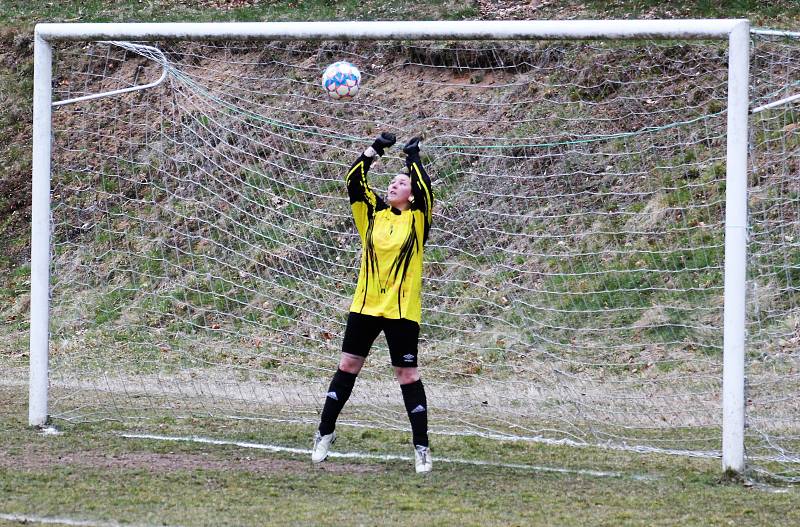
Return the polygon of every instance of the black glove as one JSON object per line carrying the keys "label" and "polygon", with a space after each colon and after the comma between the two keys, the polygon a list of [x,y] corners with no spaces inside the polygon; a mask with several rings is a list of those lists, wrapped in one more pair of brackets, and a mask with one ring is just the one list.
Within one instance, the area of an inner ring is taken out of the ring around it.
{"label": "black glove", "polygon": [[403,151],[406,155],[419,154],[420,150],[420,145],[421,137],[417,135],[407,142],[403,149]]}
{"label": "black glove", "polygon": [[373,142],[372,147],[379,156],[383,156],[385,149],[390,147],[395,144],[396,140],[396,136],[393,134],[388,132],[384,132]]}

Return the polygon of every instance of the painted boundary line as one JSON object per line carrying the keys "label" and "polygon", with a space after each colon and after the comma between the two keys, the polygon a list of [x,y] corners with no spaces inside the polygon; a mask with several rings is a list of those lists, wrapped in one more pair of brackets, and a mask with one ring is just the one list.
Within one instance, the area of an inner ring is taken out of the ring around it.
{"label": "painted boundary line", "polygon": [[[659,479],[655,476],[630,474],[625,473],[562,468],[510,463],[498,463],[486,461],[455,458],[443,458],[435,457],[436,463],[447,463],[480,466],[487,466],[527,470],[543,472],[580,475],[596,477],[623,478],[645,481]],[[185,437],[142,434],[129,434],[121,433],[121,437],[131,439],[144,439],[162,441],[182,442],[232,446],[276,452],[310,456],[311,449],[296,448],[248,442],[220,440],[194,436]],[[413,461],[412,456],[396,455],[388,454],[384,455],[355,452],[330,452],[329,458],[352,459],[369,459],[383,461]]]}
{"label": "painted boundary line", "polygon": [[[4,520],[26,524],[38,524],[63,525],[81,527],[123,527],[123,525],[127,527],[157,527],[143,524],[128,524],[130,523],[121,524],[115,521],[108,522],[104,521],[83,520],[79,520],[62,517],[48,517],[11,514],[0,513],[0,520]],[[160,523],[158,527],[164,527]]]}
{"label": "painted boundary line", "polygon": [[[539,436],[528,436],[487,432],[440,430],[433,429],[427,432],[431,435],[436,435],[462,437],[480,437],[494,440],[537,443],[553,446],[564,446],[578,448],[595,448],[607,450],[645,454],[660,454],[696,458],[713,459],[722,457],[722,452],[718,450],[691,450],[669,449],[648,446],[607,443],[592,443],[574,440],[568,438],[556,439]],[[283,423],[317,425],[319,419],[300,419],[276,418],[224,415],[224,419],[251,421],[278,422]],[[349,427],[381,430],[386,428],[344,420],[337,421],[337,426],[351,426]],[[391,427],[388,429],[406,432],[411,432],[410,428],[400,427]],[[179,416],[184,419],[192,416]]]}

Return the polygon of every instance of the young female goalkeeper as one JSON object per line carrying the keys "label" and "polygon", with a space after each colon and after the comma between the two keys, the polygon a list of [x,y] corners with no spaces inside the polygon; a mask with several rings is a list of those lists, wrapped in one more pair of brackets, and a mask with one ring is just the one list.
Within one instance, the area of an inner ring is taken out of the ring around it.
{"label": "young female goalkeeper", "polygon": [[364,151],[347,173],[346,182],[354,220],[362,242],[362,254],[358,283],[348,317],[339,364],[330,384],[321,417],[321,422],[314,438],[312,461],[316,463],[324,461],[335,438],[335,423],[340,412],[350,395],[357,377],[375,339],[382,330],[385,334],[396,376],[399,382],[412,429],[416,472],[429,472],[432,467],[427,430],[427,402],[424,388],[417,369],[418,340],[421,311],[422,261],[424,245],[430,229],[433,198],[430,180],[420,161],[420,137],[413,138],[403,147],[408,173],[395,176],[388,187],[386,202],[377,196],[368,184],[367,173],[376,156],[380,156],[397,141],[394,135],[384,132]]}

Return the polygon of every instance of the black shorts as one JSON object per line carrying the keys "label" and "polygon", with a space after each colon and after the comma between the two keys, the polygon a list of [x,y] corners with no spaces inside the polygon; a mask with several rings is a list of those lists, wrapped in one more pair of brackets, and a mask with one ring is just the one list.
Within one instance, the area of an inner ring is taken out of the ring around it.
{"label": "black shorts", "polygon": [[392,365],[398,367],[417,367],[419,326],[416,322],[405,319],[391,319],[349,312],[342,348],[342,352],[366,358],[378,334],[383,331],[389,348]]}

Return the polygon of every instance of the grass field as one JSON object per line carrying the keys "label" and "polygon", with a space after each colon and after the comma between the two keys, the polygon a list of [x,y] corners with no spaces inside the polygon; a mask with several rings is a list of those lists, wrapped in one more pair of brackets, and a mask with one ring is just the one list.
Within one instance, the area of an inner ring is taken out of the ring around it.
{"label": "grass field", "polygon": [[[48,435],[27,428],[27,392],[24,386],[7,387],[10,367],[27,367],[28,250],[30,154],[31,30],[39,21],[218,21],[373,19],[454,19],[493,18],[492,4],[505,9],[503,18],[537,18],[750,17],[758,26],[797,27],[800,11],[794,1],[679,2],[661,3],[649,0],[621,0],[613,2],[542,2],[538,11],[532,2],[427,0],[393,5],[382,0],[351,1],[259,2],[244,0],[203,0],[54,2],[35,0],[27,2],[0,1],[0,125],[0,320],[4,325],[0,330],[0,524],[145,525],[602,525],[800,525],[800,487],[772,487],[765,483],[723,479],[720,460],[488,440],[472,437],[433,436],[435,471],[426,477],[414,475],[407,433],[341,426],[335,452],[354,456],[334,457],[322,466],[311,466],[307,450],[314,426],[270,421],[226,421],[195,417],[154,416],[146,430],[157,430],[162,439],[126,437],[145,431],[130,422],[55,423],[61,433]],[[129,291],[115,290],[100,301],[92,319],[99,327],[119,319]],[[624,288],[616,275],[577,285],[593,290]],[[198,305],[221,300],[213,286],[207,291],[176,291],[174,296],[195,294]],[[132,336],[121,332],[103,350],[116,354]],[[81,353],[98,365],[102,355],[80,344]],[[291,318],[283,303],[274,308],[280,319]],[[148,346],[163,366],[165,349]],[[630,306],[639,299],[620,296],[615,303]],[[140,264],[150,273],[157,264],[151,259]],[[552,288],[576,289],[576,284],[553,284]],[[228,441],[217,445],[202,440],[224,438]],[[678,190],[670,198],[683,205]],[[687,255],[708,260],[708,254]],[[665,360],[663,369],[677,366]]]}
{"label": "grass field", "polygon": [[[335,452],[371,454],[389,451],[406,459],[334,458],[318,467],[310,465],[307,452],[291,453],[288,449],[306,448],[312,427],[272,423],[225,423],[200,419],[163,419],[157,427],[164,437],[187,437],[201,429],[203,437],[213,437],[221,432],[249,445],[218,445],[122,437],[137,430],[113,423],[73,425],[59,422],[60,435],[43,435],[27,428],[24,390],[8,387],[0,389],[0,515],[0,525],[23,525],[25,520],[68,519],[88,525],[269,525],[558,525],[570,526],[669,525],[795,525],[800,523],[800,490],[721,481],[718,460],[649,455],[620,454],[605,450],[564,448],[535,444],[501,443],[473,438],[434,437],[435,472],[419,477],[413,471],[405,434],[340,427]],[[504,464],[476,465],[468,461],[497,459],[502,448]],[[271,451],[254,445],[285,447],[287,451]]]}

